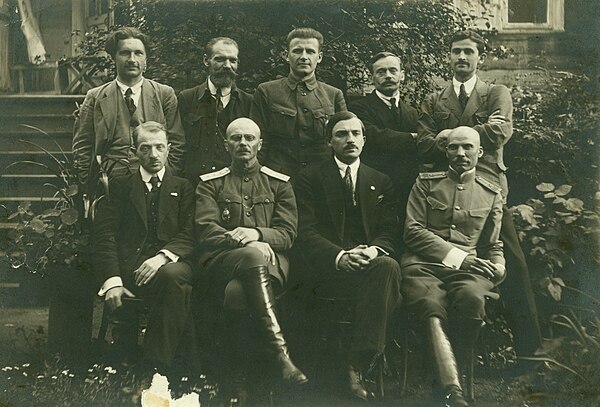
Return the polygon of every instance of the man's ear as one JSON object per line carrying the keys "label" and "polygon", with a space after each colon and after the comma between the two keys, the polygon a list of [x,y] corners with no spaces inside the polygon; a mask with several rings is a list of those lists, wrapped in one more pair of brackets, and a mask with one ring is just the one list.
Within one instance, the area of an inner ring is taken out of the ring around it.
{"label": "man's ear", "polygon": [[402,83],[405,79],[405,71],[403,70],[401,70],[399,76],[400,83],[401,81]]}
{"label": "man's ear", "polygon": [[484,152],[482,147],[479,147],[478,156],[477,154],[478,158],[481,158],[483,156]]}
{"label": "man's ear", "polygon": [[259,139],[258,146],[258,151],[260,151],[262,147],[263,141],[262,139]]}
{"label": "man's ear", "polygon": [[320,63],[322,61],[323,57],[323,53],[324,52],[320,51],[319,50],[317,63]]}
{"label": "man's ear", "polygon": [[209,65],[208,57],[205,53],[203,56],[203,61],[204,65],[208,67]]}
{"label": "man's ear", "polygon": [[481,53],[483,54],[479,55],[478,64],[478,68],[483,64],[485,60],[487,55],[486,53]]}

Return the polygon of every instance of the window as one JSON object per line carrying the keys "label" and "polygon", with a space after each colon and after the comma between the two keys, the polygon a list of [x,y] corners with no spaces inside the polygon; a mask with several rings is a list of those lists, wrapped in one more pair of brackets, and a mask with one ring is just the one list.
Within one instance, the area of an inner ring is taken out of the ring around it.
{"label": "window", "polygon": [[564,0],[502,0],[500,4],[503,16],[501,27],[501,31],[506,32],[551,32],[564,30]]}
{"label": "window", "polygon": [[533,24],[547,23],[547,0],[508,0],[508,22],[511,23],[535,23]]}

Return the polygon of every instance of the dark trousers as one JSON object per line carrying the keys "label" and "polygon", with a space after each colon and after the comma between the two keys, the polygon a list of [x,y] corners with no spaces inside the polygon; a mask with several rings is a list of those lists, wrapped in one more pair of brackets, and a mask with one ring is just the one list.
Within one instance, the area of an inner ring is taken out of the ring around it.
{"label": "dark trousers", "polygon": [[344,298],[351,297],[356,299],[356,303],[352,327],[353,333],[350,351],[355,352],[369,351],[382,352],[385,347],[388,323],[401,302],[400,284],[401,280],[400,267],[393,258],[382,256],[374,259],[365,271],[357,272],[331,271],[318,276],[315,290],[319,295]]}
{"label": "dark trousers", "polygon": [[449,318],[456,319],[483,320],[485,316],[485,297],[497,297],[497,294],[490,292],[494,286],[491,281],[480,275],[461,272],[441,265],[420,263],[407,266],[403,268],[403,278],[402,291],[407,309],[416,314],[419,320],[435,317],[447,322]]}

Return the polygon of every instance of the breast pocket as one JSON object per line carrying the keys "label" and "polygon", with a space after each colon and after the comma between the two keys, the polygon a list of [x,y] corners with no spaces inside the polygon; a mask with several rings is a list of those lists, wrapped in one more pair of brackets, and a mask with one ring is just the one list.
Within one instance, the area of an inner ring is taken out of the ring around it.
{"label": "breast pocket", "polygon": [[446,221],[449,216],[448,209],[449,211],[449,206],[431,196],[427,196],[426,200],[428,205],[427,209],[428,219],[428,226],[430,226],[434,229],[438,229],[442,227],[447,223]]}
{"label": "breast pocket", "polygon": [[256,226],[261,227],[270,227],[271,224],[275,206],[275,199],[273,193],[265,193],[253,197],[252,201],[253,209],[255,216],[255,220]]}
{"label": "breast pocket", "polygon": [[479,208],[477,209],[470,209],[468,212],[468,216],[465,228],[468,234],[472,236],[478,234],[484,226],[491,208]]}
{"label": "breast pocket", "polygon": [[443,110],[438,110],[433,113],[433,118],[435,122],[438,129],[442,129],[449,128],[450,126],[450,120],[451,114],[449,111]]}
{"label": "breast pocket", "polygon": [[236,227],[240,225],[240,221],[242,204],[242,197],[232,194],[222,193],[217,197],[217,201],[219,208],[219,222],[223,227],[228,228],[232,228]]}
{"label": "breast pocket", "polygon": [[270,132],[279,137],[292,138],[295,134],[296,117],[297,113],[295,109],[274,103],[271,106],[272,116],[268,127]]}
{"label": "breast pocket", "polygon": [[184,127],[187,147],[198,147],[200,142],[200,137],[202,122],[202,117],[197,114],[188,114],[190,113],[184,115],[183,120]]}
{"label": "breast pocket", "polygon": [[325,144],[326,134],[326,127],[329,117],[335,113],[333,105],[332,105],[312,110],[313,116],[313,130],[314,138],[319,141]]}

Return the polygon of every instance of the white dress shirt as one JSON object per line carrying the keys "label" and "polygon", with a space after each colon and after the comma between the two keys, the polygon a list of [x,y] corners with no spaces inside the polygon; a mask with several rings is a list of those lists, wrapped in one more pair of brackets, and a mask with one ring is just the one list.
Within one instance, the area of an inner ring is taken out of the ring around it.
{"label": "white dress shirt", "polygon": [[[223,107],[227,106],[231,98],[231,93],[232,87],[221,87],[221,100]],[[210,92],[213,97],[215,97],[217,91],[217,87],[213,84],[209,76],[208,81],[208,87]]]}
{"label": "white dress shirt", "polygon": [[[464,81],[465,88],[465,92],[469,98],[474,88],[477,81],[477,75],[473,75],[470,79],[465,82]],[[452,79],[453,86],[455,93],[458,97],[460,93],[460,86],[464,83],[459,81],[455,78]]]}
{"label": "white dress shirt", "polygon": [[376,91],[375,90],[376,94],[388,107],[391,107],[392,103],[391,102],[391,98],[395,98],[395,107],[398,107],[398,102],[400,98],[400,94],[399,91],[396,91],[393,96],[389,97],[385,95],[377,90]]}
{"label": "white dress shirt", "polygon": [[123,97],[125,97],[125,93],[130,87],[132,91],[132,93],[131,97],[136,107],[139,106],[139,98],[140,98],[143,81],[143,77],[142,77],[139,82],[138,82],[132,86],[130,86],[126,85],[121,82],[120,82],[118,78],[116,80],[118,86],[121,92]]}

